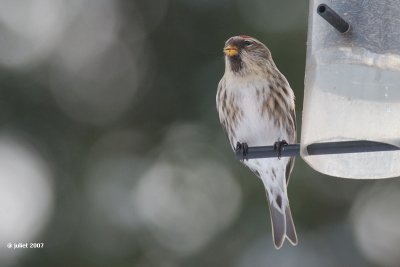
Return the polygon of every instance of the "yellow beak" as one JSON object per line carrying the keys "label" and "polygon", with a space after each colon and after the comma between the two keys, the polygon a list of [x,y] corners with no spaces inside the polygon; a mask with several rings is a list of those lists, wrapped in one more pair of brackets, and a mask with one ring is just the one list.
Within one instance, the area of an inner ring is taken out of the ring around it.
{"label": "yellow beak", "polygon": [[240,52],[238,52],[238,48],[235,46],[227,45],[223,50],[226,55],[231,57],[236,55]]}

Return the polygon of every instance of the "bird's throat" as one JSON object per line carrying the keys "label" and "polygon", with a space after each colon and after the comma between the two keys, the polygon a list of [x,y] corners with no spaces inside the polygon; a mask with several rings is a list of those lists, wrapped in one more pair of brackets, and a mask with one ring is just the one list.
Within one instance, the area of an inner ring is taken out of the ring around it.
{"label": "bird's throat", "polygon": [[237,73],[241,71],[243,67],[243,62],[240,56],[241,55],[234,55],[236,56],[232,56],[228,57],[229,63],[230,68],[232,72]]}

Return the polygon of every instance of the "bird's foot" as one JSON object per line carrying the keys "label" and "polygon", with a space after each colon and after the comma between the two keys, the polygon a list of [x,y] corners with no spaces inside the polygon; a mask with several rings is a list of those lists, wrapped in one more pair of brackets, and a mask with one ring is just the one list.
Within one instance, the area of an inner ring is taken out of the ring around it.
{"label": "bird's foot", "polygon": [[277,153],[278,160],[279,159],[281,159],[281,155],[283,150],[285,149],[283,148],[289,144],[284,140],[281,141],[278,141],[274,143],[274,149]]}
{"label": "bird's foot", "polygon": [[248,160],[247,156],[248,152],[248,147],[247,143],[243,143],[237,142],[235,150],[235,152],[240,152],[240,153],[242,156],[242,161],[247,160]]}

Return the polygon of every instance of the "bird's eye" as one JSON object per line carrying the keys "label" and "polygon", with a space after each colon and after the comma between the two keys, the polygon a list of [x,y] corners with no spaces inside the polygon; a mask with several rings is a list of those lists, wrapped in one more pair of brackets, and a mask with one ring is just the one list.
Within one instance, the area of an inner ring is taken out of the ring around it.
{"label": "bird's eye", "polygon": [[244,42],[244,46],[250,46],[254,43],[252,42],[247,40],[245,41]]}

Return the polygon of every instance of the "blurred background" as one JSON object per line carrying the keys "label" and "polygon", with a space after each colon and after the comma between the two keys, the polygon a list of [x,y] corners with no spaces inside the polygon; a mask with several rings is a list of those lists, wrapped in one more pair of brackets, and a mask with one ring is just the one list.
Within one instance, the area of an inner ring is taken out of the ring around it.
{"label": "blurred background", "polygon": [[[293,248],[287,243],[279,252],[272,246],[269,213],[262,183],[235,159],[218,121],[215,105],[216,88],[224,68],[222,50],[225,40],[233,35],[243,34],[252,35],[268,45],[279,68],[288,78],[297,97],[298,127],[301,123],[307,27],[308,1],[272,0],[160,0],[156,1],[90,0],[32,0],[28,1],[0,0],[0,266],[167,266],[399,266],[400,222],[400,183],[395,179],[376,181],[349,180],[324,176],[312,170],[301,159],[297,159],[288,192],[299,238],[299,245]],[[9,243],[44,243],[44,248],[6,248]]]}

